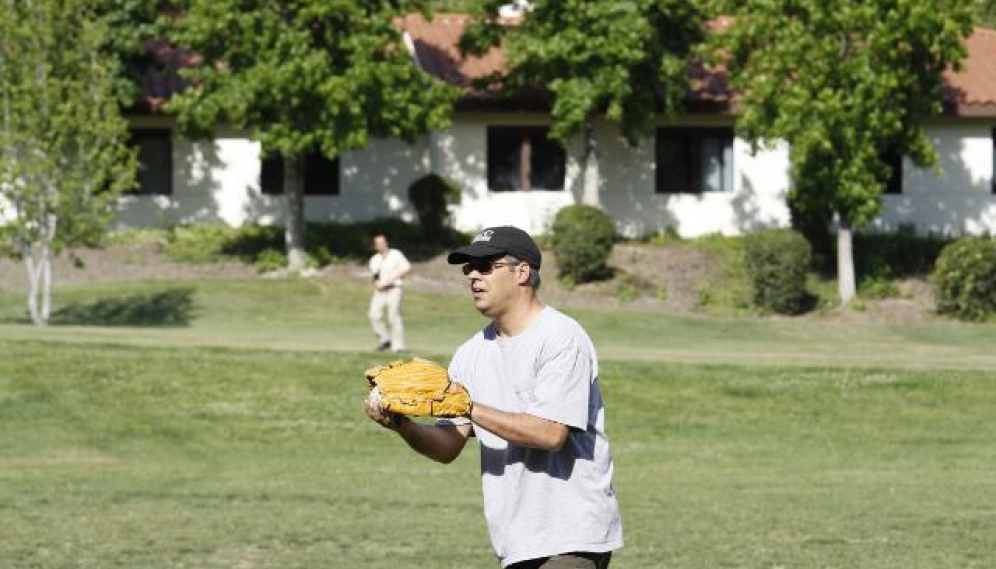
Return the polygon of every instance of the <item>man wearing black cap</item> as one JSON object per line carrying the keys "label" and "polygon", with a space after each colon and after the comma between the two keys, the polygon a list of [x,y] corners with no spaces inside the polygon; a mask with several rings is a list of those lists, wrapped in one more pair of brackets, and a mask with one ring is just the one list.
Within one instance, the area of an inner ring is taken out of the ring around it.
{"label": "man wearing black cap", "polygon": [[538,300],[542,254],[528,234],[512,226],[486,228],[468,245],[449,254],[449,264],[461,264],[475,306],[491,322],[458,349],[450,362],[449,375],[467,389],[474,403],[468,416],[425,425],[395,417],[382,417],[379,408],[367,406],[368,415],[397,432],[415,451],[444,464],[456,459],[472,434],[479,441],[485,514],[491,539],[502,567],[518,569],[605,569],[613,551],[623,546],[621,519],[611,481],[613,465],[604,426],[605,414],[598,382],[598,365],[594,347],[578,322]]}

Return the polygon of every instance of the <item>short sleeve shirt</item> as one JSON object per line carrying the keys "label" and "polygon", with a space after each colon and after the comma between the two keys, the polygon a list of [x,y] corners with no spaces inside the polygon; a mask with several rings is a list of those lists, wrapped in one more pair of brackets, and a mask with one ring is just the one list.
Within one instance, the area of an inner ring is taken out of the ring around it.
{"label": "short sleeve shirt", "polygon": [[[410,263],[402,252],[396,249],[389,249],[383,254],[377,253],[372,256],[368,263],[368,267],[372,275],[379,276],[379,278],[384,278],[410,267]],[[397,286],[403,286],[403,279],[399,279],[393,283]]]}
{"label": "short sleeve shirt", "polygon": [[604,407],[598,383],[598,366],[594,346],[579,323],[553,308],[546,306],[525,331],[513,337],[499,337],[491,324],[460,347],[450,363],[450,376],[466,386],[473,400],[508,412],[523,412],[569,426],[571,430],[563,449],[553,452],[514,445],[474,424],[473,429],[480,445],[482,486],[486,517],[492,542],[503,567],[520,561],[575,551],[602,552],[617,549],[623,545],[621,518],[612,483],[613,464],[604,425]]}

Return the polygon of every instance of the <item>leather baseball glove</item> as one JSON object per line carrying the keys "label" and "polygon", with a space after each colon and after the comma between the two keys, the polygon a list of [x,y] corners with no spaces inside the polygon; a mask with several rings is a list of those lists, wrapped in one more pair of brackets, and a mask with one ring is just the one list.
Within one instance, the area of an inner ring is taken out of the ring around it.
{"label": "leather baseball glove", "polygon": [[378,404],[382,410],[397,414],[439,417],[456,417],[469,415],[472,407],[472,402],[466,389],[452,382],[445,368],[434,362],[418,358],[407,361],[397,360],[368,369],[365,374],[370,390],[369,399]]}

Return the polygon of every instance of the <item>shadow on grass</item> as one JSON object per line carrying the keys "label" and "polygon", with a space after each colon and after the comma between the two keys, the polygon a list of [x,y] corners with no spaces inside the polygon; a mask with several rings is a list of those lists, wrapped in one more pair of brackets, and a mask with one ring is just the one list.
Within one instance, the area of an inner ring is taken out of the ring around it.
{"label": "shadow on grass", "polygon": [[59,308],[52,313],[49,322],[53,325],[131,326],[167,327],[188,325],[194,311],[193,295],[195,291],[193,287],[182,287],[155,292],[139,293],[117,298],[103,298],[90,303],[75,302]]}

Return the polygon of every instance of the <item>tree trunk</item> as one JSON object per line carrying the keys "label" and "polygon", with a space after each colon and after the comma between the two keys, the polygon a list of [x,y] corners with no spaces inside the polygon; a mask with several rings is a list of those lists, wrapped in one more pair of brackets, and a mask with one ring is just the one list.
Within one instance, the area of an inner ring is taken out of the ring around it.
{"label": "tree trunk", "polygon": [[584,132],[583,174],[583,185],[581,203],[596,206],[600,206],[599,184],[600,174],[597,151],[597,147],[593,123],[589,121],[585,123]]}
{"label": "tree trunk", "polygon": [[305,269],[305,246],[304,242],[305,228],[303,175],[304,165],[304,159],[299,156],[284,156],[284,193],[286,202],[285,213],[285,244],[287,255],[287,267],[289,271],[300,272]]}
{"label": "tree trunk", "polygon": [[853,239],[852,230],[847,220],[842,216],[837,214],[837,262],[838,284],[839,293],[842,306],[846,306],[856,294],[856,284],[853,253]]}
{"label": "tree trunk", "polygon": [[41,256],[42,259],[41,264],[41,316],[46,325],[50,319],[51,307],[52,269],[52,248],[51,244],[54,239],[57,220],[54,215],[49,215],[49,231],[45,242],[42,247]]}
{"label": "tree trunk", "polygon": [[22,257],[24,261],[29,283],[28,306],[29,314],[34,324],[38,326],[42,326],[46,323],[41,318],[39,307],[39,285],[40,278],[35,266],[36,265],[34,255],[33,246],[25,245],[22,248]]}
{"label": "tree trunk", "polygon": [[37,255],[37,248],[46,246],[40,243],[27,244],[22,247],[22,254],[28,276],[29,284],[28,306],[29,314],[33,323],[37,326],[46,326],[47,318],[43,310],[43,285],[42,285],[44,266],[47,258],[45,254]]}
{"label": "tree trunk", "polygon": [[50,319],[51,307],[52,261],[51,248],[56,232],[58,218],[54,215],[47,215],[46,220],[46,226],[37,241],[33,242],[24,241],[22,247],[22,255],[28,275],[29,285],[28,310],[33,323],[37,326],[45,326]]}

